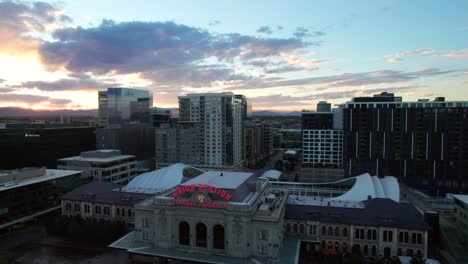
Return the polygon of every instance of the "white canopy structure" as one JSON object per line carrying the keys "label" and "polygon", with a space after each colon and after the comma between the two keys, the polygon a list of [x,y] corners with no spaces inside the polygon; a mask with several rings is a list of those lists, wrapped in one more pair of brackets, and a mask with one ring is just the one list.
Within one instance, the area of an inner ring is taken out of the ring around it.
{"label": "white canopy structure", "polygon": [[367,200],[369,198],[386,198],[391,199],[397,202],[401,201],[400,200],[400,191],[398,182],[395,177],[391,176],[385,176],[384,178],[380,178],[376,176],[371,176],[367,173],[361,175],[336,182],[336,183],[349,181],[351,180],[355,180],[354,185],[345,193],[339,196],[329,199],[332,200],[359,201]]}
{"label": "white canopy structure", "polygon": [[282,173],[280,171],[276,170],[267,170],[269,171],[265,171],[261,176],[261,178],[266,178],[270,180],[273,180],[278,181]]}
{"label": "white canopy structure", "polygon": [[201,171],[201,170],[191,167],[181,163],[177,163],[170,166],[166,167],[139,175],[129,182],[127,186],[123,190],[127,192],[152,193],[158,193],[165,190],[172,188],[182,183],[182,180],[184,176],[184,170],[189,168]]}

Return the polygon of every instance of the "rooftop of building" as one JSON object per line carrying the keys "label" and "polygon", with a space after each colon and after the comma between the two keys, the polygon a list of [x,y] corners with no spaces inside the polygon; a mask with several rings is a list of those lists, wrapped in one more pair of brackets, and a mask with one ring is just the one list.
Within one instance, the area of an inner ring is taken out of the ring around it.
{"label": "rooftop of building", "polygon": [[192,199],[193,189],[207,192],[208,197],[213,201],[226,201],[220,194],[220,192],[230,196],[229,202],[240,202],[247,203],[248,201],[256,190],[257,177],[253,173],[247,172],[217,171],[208,171],[186,181],[179,185],[174,187],[171,191],[165,193],[160,197],[171,198],[177,196],[179,200],[188,200]]}
{"label": "rooftop of building", "polygon": [[90,182],[71,191],[61,196],[62,201],[63,200],[81,201],[88,202],[94,202],[110,204],[133,205],[150,197],[151,194],[122,191],[119,185],[114,183],[106,182]]}
{"label": "rooftop of building", "polygon": [[466,205],[468,205],[468,195],[458,194],[451,194],[452,197],[457,200],[465,204]]}
{"label": "rooftop of building", "polygon": [[387,198],[376,198],[362,201],[363,207],[350,207],[336,206],[336,201],[326,205],[316,205],[306,204],[308,205],[292,204],[288,203],[286,206],[286,213],[285,217],[288,219],[294,219],[325,222],[372,226],[379,226],[395,228],[400,228],[420,230],[428,230],[429,226],[424,222],[421,214],[413,205],[406,203],[399,203]]}
{"label": "rooftop of building", "polygon": [[74,175],[78,175],[82,173],[81,171],[69,170],[60,170],[40,168],[22,168],[24,169],[8,170],[4,170],[0,171],[0,192],[16,188],[38,183],[62,178]]}
{"label": "rooftop of building", "polygon": [[177,98],[181,98],[198,97],[204,96],[207,97],[214,97],[233,96],[235,95],[231,92],[222,92],[218,93],[191,93],[187,94],[184,96],[180,96]]}
{"label": "rooftop of building", "polygon": [[208,171],[182,184],[183,185],[193,185],[191,184],[199,185],[201,184],[214,186],[219,188],[232,190],[236,189],[250,177],[252,176],[252,173],[244,172],[239,172],[217,171]]}
{"label": "rooftop of building", "polygon": [[81,152],[79,156],[70,157],[59,159],[59,161],[87,161],[99,163],[104,163],[122,160],[131,158],[135,158],[135,156],[133,155],[122,155],[120,150],[110,149],[99,149],[101,150],[97,150]]}
{"label": "rooftop of building", "polygon": [[161,192],[174,187],[186,181],[203,173],[204,171],[189,166],[181,163],[177,163],[170,166],[166,167],[156,170],[144,173],[136,177],[128,183],[129,184],[122,189],[126,191],[131,192],[154,194]]}

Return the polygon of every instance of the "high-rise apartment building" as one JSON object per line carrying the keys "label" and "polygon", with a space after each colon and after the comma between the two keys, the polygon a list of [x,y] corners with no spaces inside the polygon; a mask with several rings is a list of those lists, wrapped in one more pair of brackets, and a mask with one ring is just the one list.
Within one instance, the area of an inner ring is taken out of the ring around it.
{"label": "high-rise apartment building", "polygon": [[336,110],[332,112],[331,111],[313,112],[302,111],[302,146],[303,150],[302,159],[304,164],[309,164],[313,167],[319,167],[342,168],[343,143],[343,133],[340,116],[340,111]]}
{"label": "high-rise apartment building", "polygon": [[[216,93],[190,94],[179,97],[179,118],[178,123],[171,125],[173,132],[166,131],[162,128],[156,130],[156,152],[160,149],[167,149],[167,159],[158,159],[158,152],[156,159],[157,167],[168,164],[161,163],[169,163],[183,162],[204,167],[217,168],[238,166],[242,164],[242,149],[243,119],[244,113],[243,98],[232,93]],[[187,141],[187,145],[173,145],[169,143],[172,137],[186,133],[183,131],[190,131],[192,140]],[[180,154],[182,149],[191,149],[192,152]],[[182,158],[183,155],[190,155],[189,162]],[[191,163],[198,160],[201,163],[195,164]],[[169,157],[175,157],[173,160]]]}
{"label": "high-rise apartment building", "polygon": [[446,101],[442,98],[438,98],[434,101],[423,99],[416,102],[402,102],[401,98],[389,93],[383,93],[372,97],[358,97],[342,105],[344,122],[344,162],[345,176],[351,176],[366,172],[377,176],[394,175],[413,188],[417,188],[433,194],[442,194],[446,192],[468,192],[468,179],[466,171],[468,171],[468,102],[452,101]]}
{"label": "high-rise apartment building", "polygon": [[246,121],[244,124],[244,129],[243,152],[244,166],[251,168],[256,168],[264,165],[265,160],[273,153],[273,137],[274,131],[271,125],[262,122]]}
{"label": "high-rise apartment building", "polygon": [[123,88],[108,88],[107,91],[102,91],[98,92],[99,108],[98,112],[99,116],[99,125],[103,126],[127,123],[150,123],[150,114],[153,101],[152,99],[152,95],[149,91],[137,89]]}

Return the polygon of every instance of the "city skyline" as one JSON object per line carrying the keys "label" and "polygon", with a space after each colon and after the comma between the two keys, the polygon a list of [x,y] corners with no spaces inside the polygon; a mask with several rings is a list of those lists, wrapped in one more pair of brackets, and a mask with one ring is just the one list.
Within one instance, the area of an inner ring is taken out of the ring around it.
{"label": "city skyline", "polygon": [[164,107],[177,107],[177,96],[201,92],[230,92],[247,95],[255,110],[267,109],[283,111],[311,108],[320,100],[326,100],[334,104],[349,101],[352,97],[374,94],[384,91],[396,93],[407,101],[444,96],[449,100],[468,100],[468,66],[468,18],[463,11],[468,9],[468,3],[463,1],[438,2],[416,1],[372,1],[351,3],[343,1],[295,1],[288,5],[281,1],[231,2],[195,1],[147,2],[143,1],[121,2],[100,1],[96,3],[89,1],[33,2],[0,1],[0,106],[18,106],[36,109],[98,109],[97,92],[112,87],[148,89],[154,96],[154,105]]}

